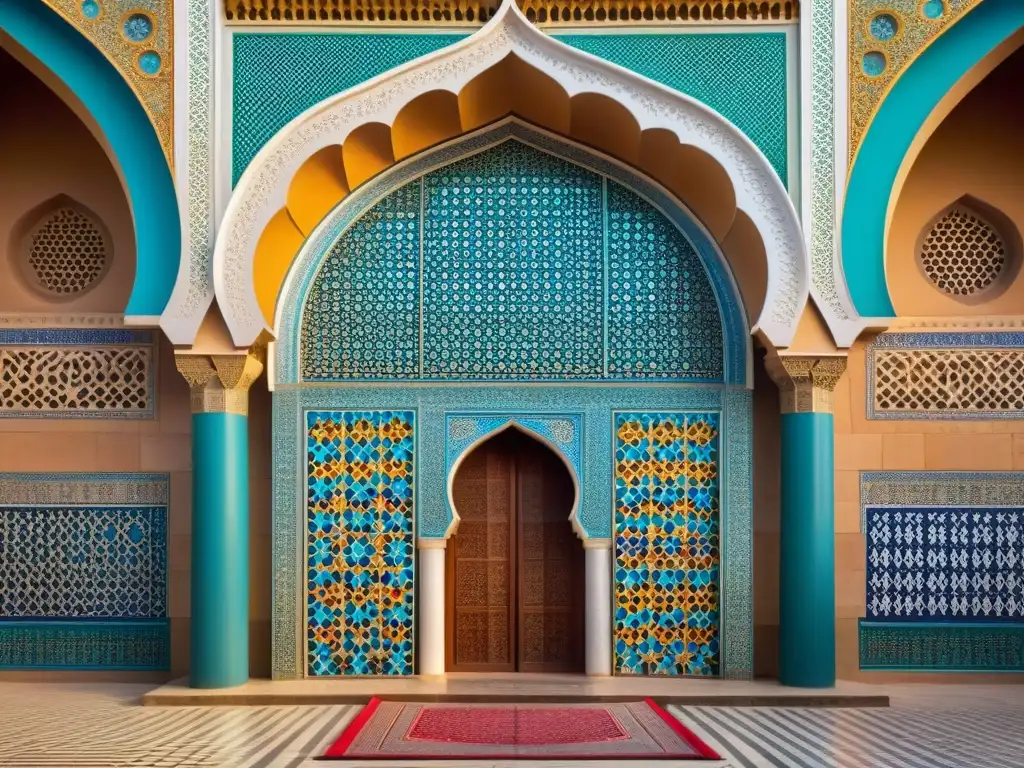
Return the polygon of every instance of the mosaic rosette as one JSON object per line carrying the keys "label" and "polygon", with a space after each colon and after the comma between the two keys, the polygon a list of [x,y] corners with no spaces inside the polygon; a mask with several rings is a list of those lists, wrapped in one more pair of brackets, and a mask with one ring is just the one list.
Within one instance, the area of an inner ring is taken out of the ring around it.
{"label": "mosaic rosette", "polygon": [[414,512],[414,415],[412,411],[307,412],[307,670],[309,675],[408,675],[413,673],[414,562],[413,516]]}
{"label": "mosaic rosette", "polygon": [[636,413],[615,415],[615,665],[617,673],[649,675],[714,675],[719,671],[719,491],[718,462],[719,418],[717,414],[694,413]]}

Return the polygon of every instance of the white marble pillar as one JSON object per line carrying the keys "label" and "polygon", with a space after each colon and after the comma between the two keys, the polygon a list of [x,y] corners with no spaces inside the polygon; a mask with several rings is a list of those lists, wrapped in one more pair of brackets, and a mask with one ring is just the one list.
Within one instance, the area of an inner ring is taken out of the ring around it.
{"label": "white marble pillar", "polygon": [[445,547],[446,539],[421,539],[417,541],[419,564],[417,592],[418,630],[418,675],[444,675],[445,671]]}
{"label": "white marble pillar", "polygon": [[585,550],[586,570],[586,599],[585,603],[586,619],[585,669],[588,676],[608,676],[612,674],[613,635],[612,618],[612,597],[611,578],[612,574],[611,541],[607,539],[588,539],[583,542]]}

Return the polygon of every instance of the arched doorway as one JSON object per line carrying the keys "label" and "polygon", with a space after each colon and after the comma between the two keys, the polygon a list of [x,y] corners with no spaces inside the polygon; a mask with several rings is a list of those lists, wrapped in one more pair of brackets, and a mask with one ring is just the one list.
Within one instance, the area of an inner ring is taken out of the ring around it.
{"label": "arched doorway", "polygon": [[583,549],[568,520],[576,496],[572,478],[562,461],[548,447],[518,429],[507,429],[477,446],[462,462],[453,479],[452,494],[461,522],[447,549],[446,668],[452,672],[582,672],[584,664],[584,599],[585,569]]}

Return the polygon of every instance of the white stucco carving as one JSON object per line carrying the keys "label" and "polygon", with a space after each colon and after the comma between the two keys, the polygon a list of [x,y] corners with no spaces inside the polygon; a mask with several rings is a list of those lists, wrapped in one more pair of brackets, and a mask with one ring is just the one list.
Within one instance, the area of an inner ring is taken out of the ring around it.
{"label": "white stucco carving", "polygon": [[253,256],[258,239],[272,216],[285,205],[289,183],[302,163],[322,147],[343,142],[359,126],[373,121],[390,125],[404,106],[422,93],[435,90],[461,91],[470,81],[511,54],[554,79],[571,97],[582,93],[602,94],[625,106],[643,130],[658,128],[673,132],[681,143],[698,147],[716,159],[728,173],[735,189],[737,206],[752,219],[764,240],[768,261],[768,285],[764,307],[755,327],[777,346],[789,345],[808,296],[810,277],[809,262],[798,216],[783,184],[759,149],[734,125],[702,103],[641,76],[562,43],[542,33],[523,16],[515,2],[507,0],[495,17],[475,34],[457,44],[399,67],[316,105],[286,126],[260,151],[241,178],[231,198],[216,241],[213,259],[213,278],[217,299],[236,345],[249,346],[267,326],[257,301],[253,280]]}

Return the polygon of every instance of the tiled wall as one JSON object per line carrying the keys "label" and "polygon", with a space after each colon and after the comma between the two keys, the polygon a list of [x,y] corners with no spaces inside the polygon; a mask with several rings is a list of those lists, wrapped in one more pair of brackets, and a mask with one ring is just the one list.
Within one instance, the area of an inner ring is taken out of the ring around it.
{"label": "tiled wall", "polygon": [[[1024,419],[1005,418],[997,419],[972,418],[968,420],[930,419],[868,419],[867,400],[868,387],[867,350],[873,339],[868,337],[851,350],[846,374],[837,386],[835,400],[835,442],[837,674],[840,679],[879,681],[911,680],[916,682],[949,681],[951,672],[940,675],[920,673],[861,671],[858,627],[860,618],[867,616],[867,543],[862,528],[862,473],[889,470],[924,472],[1024,470]],[[984,675],[972,674],[969,679],[977,683]]]}

